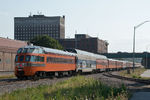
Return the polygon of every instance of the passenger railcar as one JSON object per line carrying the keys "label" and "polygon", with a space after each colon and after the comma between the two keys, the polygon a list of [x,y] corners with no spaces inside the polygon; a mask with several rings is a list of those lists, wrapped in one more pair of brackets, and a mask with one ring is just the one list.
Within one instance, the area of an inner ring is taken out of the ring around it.
{"label": "passenger railcar", "polygon": [[108,63],[107,58],[106,56],[96,54],[84,51],[76,49],[67,49],[65,50],[76,54],[77,58],[76,56],[77,60],[76,60],[77,62],[76,63],[77,65],[76,72],[92,72],[104,70],[108,67]]}
{"label": "passenger railcar", "polygon": [[113,59],[108,59],[108,66],[109,64],[108,69],[111,70],[116,70],[117,68],[117,61]]}
{"label": "passenger railcar", "polygon": [[115,62],[117,62],[117,69],[120,69],[118,70],[123,69],[123,62],[119,60]]}
{"label": "passenger railcar", "polygon": [[98,72],[103,71],[105,71],[109,69],[108,59],[106,58],[101,58],[103,59],[98,59],[96,60],[97,66],[97,70]]}

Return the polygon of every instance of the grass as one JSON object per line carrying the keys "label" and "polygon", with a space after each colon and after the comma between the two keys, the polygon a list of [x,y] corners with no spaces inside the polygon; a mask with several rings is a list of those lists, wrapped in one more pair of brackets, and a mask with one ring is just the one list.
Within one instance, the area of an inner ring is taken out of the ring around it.
{"label": "grass", "polygon": [[145,70],[146,72],[146,69],[144,68],[138,68],[133,70],[135,71],[133,72],[131,68],[130,70],[130,74],[127,73],[127,70],[121,71],[119,74],[122,76],[131,78],[144,79],[146,79],[140,76]]}
{"label": "grass", "polygon": [[0,75],[0,79],[10,78],[14,78],[16,76],[14,75],[2,75],[1,77]]}
{"label": "grass", "polygon": [[82,76],[75,76],[77,77],[73,77],[65,81],[54,84],[56,85],[51,85],[49,86],[45,85],[39,86],[35,88],[30,88],[17,90],[9,94],[10,93],[7,93],[1,96],[0,99],[1,100],[128,100],[128,94],[125,86],[123,85],[119,88],[111,87],[101,83],[101,82],[92,78],[86,78]]}

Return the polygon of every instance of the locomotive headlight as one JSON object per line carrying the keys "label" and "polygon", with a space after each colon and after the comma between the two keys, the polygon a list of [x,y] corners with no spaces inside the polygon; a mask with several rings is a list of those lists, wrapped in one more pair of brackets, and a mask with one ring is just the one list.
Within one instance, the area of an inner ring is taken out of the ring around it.
{"label": "locomotive headlight", "polygon": [[22,67],[26,66],[25,65],[25,63],[22,63]]}
{"label": "locomotive headlight", "polygon": [[23,67],[27,66],[27,63],[22,63],[22,67]]}

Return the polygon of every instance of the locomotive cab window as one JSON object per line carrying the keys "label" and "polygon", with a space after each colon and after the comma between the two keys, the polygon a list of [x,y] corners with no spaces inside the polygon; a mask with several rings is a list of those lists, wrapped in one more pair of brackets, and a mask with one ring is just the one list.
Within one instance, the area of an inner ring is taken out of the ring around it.
{"label": "locomotive cab window", "polygon": [[15,60],[16,63],[18,60],[18,55],[16,55]]}
{"label": "locomotive cab window", "polygon": [[24,55],[21,55],[20,57],[20,61],[23,61],[24,59]]}
{"label": "locomotive cab window", "polygon": [[21,48],[19,49],[18,49],[17,53],[20,54],[18,53],[22,53],[23,49]]}
{"label": "locomotive cab window", "polygon": [[25,58],[25,61],[30,61],[31,56],[29,55],[28,54]]}

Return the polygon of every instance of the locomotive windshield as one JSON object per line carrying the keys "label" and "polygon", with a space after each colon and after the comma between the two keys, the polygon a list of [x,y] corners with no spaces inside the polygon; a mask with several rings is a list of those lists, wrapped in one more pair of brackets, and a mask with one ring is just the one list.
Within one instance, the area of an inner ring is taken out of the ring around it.
{"label": "locomotive windshield", "polygon": [[32,48],[24,48],[23,53],[34,53],[32,52],[36,49]]}
{"label": "locomotive windshield", "polygon": [[23,61],[24,59],[24,55],[21,55],[20,57],[20,61]]}
{"label": "locomotive windshield", "polygon": [[20,53],[43,53],[43,50],[40,48],[22,48],[18,49],[17,53],[19,54]]}
{"label": "locomotive windshield", "polygon": [[43,56],[39,56],[29,55],[25,55],[27,56],[22,55],[20,56],[16,55],[15,60],[15,62],[22,61],[20,62],[24,61],[24,57],[25,57],[25,61],[28,62],[44,62],[44,57]]}

